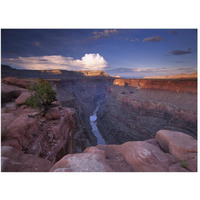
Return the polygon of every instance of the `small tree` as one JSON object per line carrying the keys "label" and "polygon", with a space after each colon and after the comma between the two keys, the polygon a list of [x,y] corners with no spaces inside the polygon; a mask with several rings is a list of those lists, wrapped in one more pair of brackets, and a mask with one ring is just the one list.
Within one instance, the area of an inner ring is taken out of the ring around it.
{"label": "small tree", "polygon": [[37,82],[38,83],[32,82],[28,88],[28,89],[31,93],[31,97],[27,98],[26,103],[29,106],[35,108],[39,108],[42,115],[44,115],[47,109],[52,102],[56,100],[56,93],[51,87],[50,83],[47,81],[41,78],[39,78]]}

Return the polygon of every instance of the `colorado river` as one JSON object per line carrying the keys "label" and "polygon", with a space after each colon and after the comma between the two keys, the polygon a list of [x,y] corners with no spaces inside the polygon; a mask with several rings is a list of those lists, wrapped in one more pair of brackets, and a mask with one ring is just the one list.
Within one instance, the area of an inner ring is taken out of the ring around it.
{"label": "colorado river", "polygon": [[99,131],[95,121],[97,120],[97,113],[99,106],[99,102],[94,112],[93,111],[93,115],[90,116],[90,124],[92,128],[92,131],[94,135],[97,139],[97,144],[106,144],[106,143]]}

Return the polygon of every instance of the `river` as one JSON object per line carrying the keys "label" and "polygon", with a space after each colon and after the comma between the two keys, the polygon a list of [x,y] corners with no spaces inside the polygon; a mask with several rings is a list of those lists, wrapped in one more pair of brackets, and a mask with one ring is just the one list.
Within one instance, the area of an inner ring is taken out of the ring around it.
{"label": "river", "polygon": [[106,143],[98,129],[98,128],[95,121],[97,120],[97,112],[99,107],[99,103],[98,103],[96,108],[94,112],[93,111],[93,115],[90,116],[90,124],[92,128],[92,131],[94,135],[97,139],[97,144],[106,144]]}

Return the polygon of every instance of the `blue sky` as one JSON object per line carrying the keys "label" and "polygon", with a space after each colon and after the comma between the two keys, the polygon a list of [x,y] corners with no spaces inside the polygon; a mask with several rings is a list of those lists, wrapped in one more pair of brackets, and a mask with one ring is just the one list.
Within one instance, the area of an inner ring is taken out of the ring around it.
{"label": "blue sky", "polygon": [[50,69],[83,70],[104,70],[110,75],[118,75],[129,78],[142,78],[146,76],[169,75],[184,73],[192,73],[197,71],[197,29],[1,29],[2,43],[2,64],[6,64],[19,69]]}

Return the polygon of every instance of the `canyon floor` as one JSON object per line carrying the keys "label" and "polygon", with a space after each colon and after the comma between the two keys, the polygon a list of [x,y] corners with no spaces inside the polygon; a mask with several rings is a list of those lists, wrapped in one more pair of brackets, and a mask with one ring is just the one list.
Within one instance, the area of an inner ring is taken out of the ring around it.
{"label": "canyon floor", "polygon": [[[92,72],[80,72],[76,73],[59,71],[37,71],[31,74],[28,70],[17,71],[4,65],[2,73],[1,92],[1,150],[2,154],[1,171],[6,172],[125,172],[197,172],[197,79],[172,80],[118,79],[110,77],[103,71]],[[44,116],[40,115],[37,109],[30,108],[25,103],[26,98],[30,95],[26,88],[38,76],[48,79],[52,87],[56,92],[56,100]]]}

